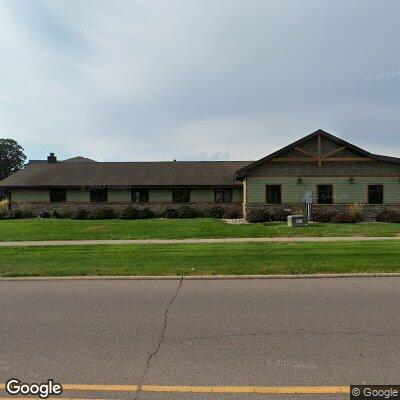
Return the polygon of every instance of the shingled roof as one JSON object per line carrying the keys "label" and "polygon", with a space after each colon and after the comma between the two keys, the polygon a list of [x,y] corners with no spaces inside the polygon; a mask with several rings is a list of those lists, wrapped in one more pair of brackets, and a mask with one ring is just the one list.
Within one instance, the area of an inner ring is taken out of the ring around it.
{"label": "shingled roof", "polygon": [[251,163],[251,161],[201,161],[195,162],[175,161],[173,162],[65,162],[49,163],[45,162],[35,163],[28,163],[25,168],[0,182],[0,187],[13,188],[29,188],[68,187],[75,188],[99,186],[106,187],[127,187],[144,186],[148,187],[177,186],[238,186],[242,184],[233,179],[236,171]]}

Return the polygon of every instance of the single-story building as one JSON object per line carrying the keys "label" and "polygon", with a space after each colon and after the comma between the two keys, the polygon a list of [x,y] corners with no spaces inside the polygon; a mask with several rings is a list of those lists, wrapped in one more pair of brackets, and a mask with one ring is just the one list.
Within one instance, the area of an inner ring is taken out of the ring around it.
{"label": "single-story building", "polygon": [[179,207],[185,205],[202,208],[218,205],[243,211],[245,216],[253,209],[275,209],[296,210],[304,204],[306,194],[312,193],[315,208],[327,208],[340,211],[355,203],[363,203],[369,217],[385,209],[399,208],[400,202],[400,158],[373,154],[321,130],[319,130],[257,161],[195,161],[147,162],[98,162],[80,157],[59,162],[52,152],[46,160],[31,161],[20,171],[0,182],[0,186],[7,190],[11,208],[17,208],[23,203],[29,203],[36,211],[58,207],[81,208],[95,208],[106,204],[117,208],[129,205],[159,210],[166,207]]}

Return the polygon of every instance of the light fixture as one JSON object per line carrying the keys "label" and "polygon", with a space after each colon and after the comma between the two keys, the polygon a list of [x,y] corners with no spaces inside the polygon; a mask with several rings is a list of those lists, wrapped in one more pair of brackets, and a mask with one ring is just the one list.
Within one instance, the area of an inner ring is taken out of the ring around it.
{"label": "light fixture", "polygon": [[354,184],[355,182],[355,180],[352,176],[349,180],[350,185],[351,184]]}
{"label": "light fixture", "polygon": [[303,183],[303,181],[301,177],[299,175],[297,182],[299,185]]}

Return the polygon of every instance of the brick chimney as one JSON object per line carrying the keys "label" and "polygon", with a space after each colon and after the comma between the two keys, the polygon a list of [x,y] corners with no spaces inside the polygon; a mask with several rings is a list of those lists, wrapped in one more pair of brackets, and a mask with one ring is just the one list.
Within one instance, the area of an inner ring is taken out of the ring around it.
{"label": "brick chimney", "polygon": [[48,157],[47,158],[47,162],[50,163],[57,163],[57,158],[54,153],[50,153]]}

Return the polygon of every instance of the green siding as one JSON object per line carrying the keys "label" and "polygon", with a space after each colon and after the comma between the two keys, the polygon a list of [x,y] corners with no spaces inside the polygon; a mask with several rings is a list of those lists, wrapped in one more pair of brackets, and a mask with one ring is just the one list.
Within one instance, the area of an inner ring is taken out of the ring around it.
{"label": "green siding", "polygon": [[384,202],[387,204],[396,204],[400,203],[400,185],[399,178],[395,177],[358,177],[354,176],[355,181],[354,185],[349,183],[349,177],[306,177],[302,178],[303,184],[297,184],[297,177],[264,177],[247,177],[247,203],[265,203],[265,186],[268,184],[278,184],[282,185],[282,203],[295,203],[302,202],[306,191],[311,191],[315,193],[317,184],[330,184],[334,185],[334,194],[335,196],[334,203],[339,204],[353,203],[358,202],[367,203],[368,199],[368,184],[384,184]]}
{"label": "green siding", "polygon": [[209,189],[198,188],[194,189],[191,189],[191,193],[190,198],[191,202],[214,202],[214,189]]}
{"label": "green siding", "polygon": [[43,189],[15,189],[11,190],[11,197],[12,201],[19,202],[43,202],[50,201],[50,194],[49,190]]}
{"label": "green siding", "polygon": [[72,189],[68,189],[67,192],[67,201],[74,202],[89,202],[90,200],[90,191],[88,190]]}
{"label": "green siding", "polygon": [[161,201],[167,202],[171,202],[172,200],[172,190],[170,189],[150,189],[149,192],[149,201],[152,202],[163,202]]}
{"label": "green siding", "polygon": [[234,202],[238,202],[242,203],[243,201],[243,188],[234,188],[232,192],[232,201]]}
{"label": "green siding", "polygon": [[123,203],[131,202],[131,191],[129,190],[122,190],[110,189],[108,192],[108,201],[111,202],[125,202]]}

